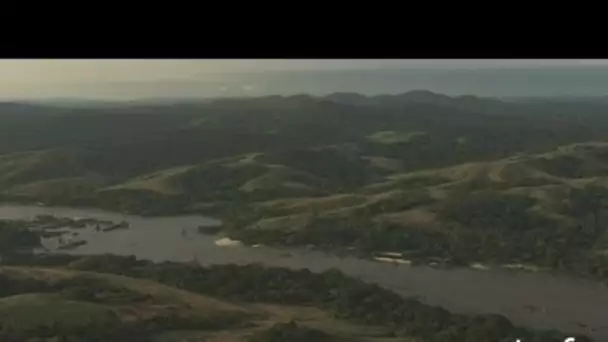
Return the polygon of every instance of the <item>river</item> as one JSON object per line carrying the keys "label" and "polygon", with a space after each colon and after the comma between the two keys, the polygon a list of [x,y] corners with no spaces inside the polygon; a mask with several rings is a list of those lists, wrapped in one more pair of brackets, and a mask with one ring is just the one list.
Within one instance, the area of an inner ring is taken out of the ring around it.
{"label": "river", "polygon": [[[198,233],[197,227],[203,225],[218,225],[220,221],[198,216],[159,217],[149,218],[115,213],[94,209],[85,209],[12,205],[0,205],[0,219],[31,219],[40,214],[48,214],[63,217],[94,218],[119,222],[124,220],[130,223],[130,228],[98,233],[93,227],[72,230],[80,235],[74,238],[89,242],[72,250],[62,252],[81,255],[109,253],[121,255],[134,255],[139,258],[157,261],[191,261],[195,259],[202,264],[253,263],[294,268],[307,268],[314,272],[336,267],[349,275],[366,281],[373,282],[407,296],[417,296],[425,303],[444,307],[450,311],[464,313],[495,313],[504,315],[517,324],[540,329],[556,329],[566,332],[587,334],[597,340],[608,341],[608,287],[600,283],[559,275],[506,270],[438,269],[422,266],[397,265],[349,257],[337,257],[322,252],[299,249],[284,250],[265,247],[222,247],[215,244],[217,237]],[[48,252],[57,251],[57,238],[44,238],[43,244]]]}

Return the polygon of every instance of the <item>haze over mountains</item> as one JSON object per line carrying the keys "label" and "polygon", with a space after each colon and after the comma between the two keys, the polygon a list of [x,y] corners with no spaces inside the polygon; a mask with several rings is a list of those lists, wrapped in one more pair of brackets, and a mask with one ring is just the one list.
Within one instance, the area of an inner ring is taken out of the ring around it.
{"label": "haze over mountains", "polygon": [[278,63],[248,62],[232,61],[76,61],[72,64],[59,61],[32,61],[29,66],[15,62],[9,66],[5,60],[0,66],[5,78],[0,84],[0,97],[10,100],[68,98],[108,100],[121,100],[167,98],[200,98],[244,96],[289,95],[305,93],[321,96],[337,92],[355,92],[368,95],[395,94],[420,89],[424,89],[453,96],[470,94],[493,97],[583,96],[605,96],[608,92],[608,66],[604,63],[586,63],[564,60],[561,64],[548,61],[504,61],[497,60],[493,63],[469,61],[375,61],[319,61],[285,61]]}

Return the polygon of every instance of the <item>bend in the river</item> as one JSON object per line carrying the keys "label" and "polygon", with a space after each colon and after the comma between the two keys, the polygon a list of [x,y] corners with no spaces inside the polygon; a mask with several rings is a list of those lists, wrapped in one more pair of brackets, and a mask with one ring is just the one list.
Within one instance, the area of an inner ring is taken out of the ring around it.
{"label": "bend in the river", "polygon": [[[134,255],[140,258],[156,261],[191,261],[196,258],[201,264],[254,263],[293,268],[307,268],[314,272],[336,267],[349,275],[386,287],[406,296],[417,296],[427,303],[444,307],[454,312],[471,313],[496,313],[504,315],[515,323],[535,328],[560,330],[565,332],[582,333],[600,340],[608,340],[608,288],[602,284],[570,277],[550,274],[499,270],[484,271],[468,269],[437,269],[421,266],[396,265],[348,257],[338,257],[315,251],[291,250],[287,253],[283,250],[264,247],[220,247],[215,244],[216,237],[198,234],[197,227],[203,225],[216,225],[219,221],[198,216],[161,217],[149,218],[113,213],[94,209],[59,208],[15,205],[0,205],[0,219],[31,219],[40,214],[48,214],[65,217],[96,218],[115,222],[126,221],[130,223],[130,229],[99,232],[91,228],[77,230],[79,239],[87,240],[87,244],[65,252],[73,254],[96,254],[109,253],[121,255]],[[49,251],[56,251],[57,245],[53,237],[42,241]]]}

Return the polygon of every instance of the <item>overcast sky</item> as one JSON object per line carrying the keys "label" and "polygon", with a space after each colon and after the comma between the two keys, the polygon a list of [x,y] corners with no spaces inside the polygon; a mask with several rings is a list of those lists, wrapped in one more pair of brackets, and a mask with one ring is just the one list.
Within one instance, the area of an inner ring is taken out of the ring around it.
{"label": "overcast sky", "polygon": [[0,60],[0,82],[7,84],[67,83],[96,82],[109,82],[143,80],[204,78],[206,74],[277,70],[330,70],[335,69],[420,68],[464,68],[468,69],[487,68],[519,68],[565,66],[608,66],[608,60],[458,60],[341,60],[337,59],[333,60],[216,60],[101,60],[8,60]]}
{"label": "overcast sky", "polygon": [[0,98],[68,97],[79,96],[79,88],[127,82],[150,82],[155,83],[188,81],[205,82],[220,81],[231,74],[249,72],[261,72],[275,70],[316,70],[369,69],[487,69],[557,67],[571,67],[608,66],[608,60],[66,60],[0,60]]}

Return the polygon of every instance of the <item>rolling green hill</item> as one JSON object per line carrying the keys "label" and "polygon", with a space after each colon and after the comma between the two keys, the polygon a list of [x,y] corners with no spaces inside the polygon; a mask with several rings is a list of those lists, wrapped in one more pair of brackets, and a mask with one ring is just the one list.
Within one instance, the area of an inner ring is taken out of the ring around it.
{"label": "rolling green hill", "polygon": [[[295,271],[279,268],[267,268],[257,265],[238,266],[234,265],[211,266],[206,268],[190,264],[168,263],[157,264],[132,258],[107,255],[90,257],[14,255],[0,264],[0,338],[5,341],[112,341],[171,342],[183,341],[304,342],[320,341],[381,342],[412,341],[505,341],[520,338],[533,341],[552,342],[562,341],[566,334],[555,331],[537,331],[516,327],[504,317],[497,315],[470,316],[453,314],[443,309],[426,305],[413,298],[404,298],[390,291],[347,277],[335,269],[317,275],[306,270]],[[591,341],[583,336],[577,336],[577,341]]]}
{"label": "rolling green hill", "polygon": [[390,251],[414,261],[440,260],[447,264],[493,263],[500,264],[525,264],[608,278],[606,218],[608,162],[608,105],[603,103],[551,101],[514,103],[473,97],[452,98],[428,92],[414,92],[405,94],[369,97],[339,93],[324,97],[300,96],[227,99],[197,103],[65,108],[8,104],[0,105],[0,200],[69,205],[85,205],[147,215],[193,213],[212,215],[225,219],[224,233],[249,243],[292,245],[314,245],[332,250],[353,249],[365,255]]}

